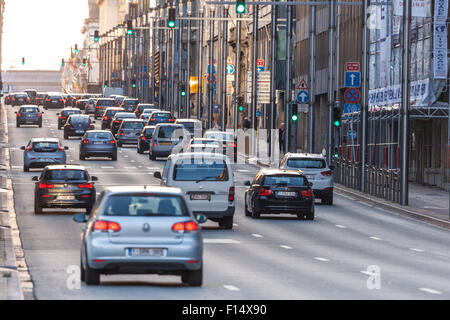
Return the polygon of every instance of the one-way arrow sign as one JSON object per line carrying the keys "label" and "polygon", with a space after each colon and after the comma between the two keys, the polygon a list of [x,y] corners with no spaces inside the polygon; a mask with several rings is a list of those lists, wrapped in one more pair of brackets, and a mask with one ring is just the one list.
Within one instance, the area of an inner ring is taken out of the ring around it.
{"label": "one-way arrow sign", "polygon": [[360,72],[352,72],[349,71],[345,72],[345,87],[360,87],[360,80],[361,82]]}
{"label": "one-way arrow sign", "polygon": [[297,101],[300,103],[307,103],[309,100],[309,95],[308,91],[304,90],[300,90],[297,94]]}

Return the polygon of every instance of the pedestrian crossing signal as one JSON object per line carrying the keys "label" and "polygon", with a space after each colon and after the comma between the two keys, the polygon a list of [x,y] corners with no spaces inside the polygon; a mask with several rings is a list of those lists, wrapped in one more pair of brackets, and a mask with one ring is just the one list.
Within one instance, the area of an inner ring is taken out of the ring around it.
{"label": "pedestrian crossing signal", "polygon": [[175,22],[176,16],[175,18],[176,13],[176,9],[174,8],[169,8],[168,13],[168,27],[170,28],[174,28],[175,26]]}
{"label": "pedestrian crossing signal", "polygon": [[236,13],[241,14],[245,13],[245,0],[237,0],[236,3]]}

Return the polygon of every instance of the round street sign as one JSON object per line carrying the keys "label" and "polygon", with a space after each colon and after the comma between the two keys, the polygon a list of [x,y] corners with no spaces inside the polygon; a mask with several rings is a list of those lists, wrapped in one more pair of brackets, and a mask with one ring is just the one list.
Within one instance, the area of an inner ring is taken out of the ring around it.
{"label": "round street sign", "polygon": [[[212,83],[215,83],[216,82],[216,78],[214,74],[212,78]],[[210,79],[210,75],[208,75],[207,78],[208,83],[211,82]]]}
{"label": "round street sign", "polygon": [[348,88],[344,93],[344,100],[348,103],[357,103],[360,99],[360,93],[358,89],[356,88]]}

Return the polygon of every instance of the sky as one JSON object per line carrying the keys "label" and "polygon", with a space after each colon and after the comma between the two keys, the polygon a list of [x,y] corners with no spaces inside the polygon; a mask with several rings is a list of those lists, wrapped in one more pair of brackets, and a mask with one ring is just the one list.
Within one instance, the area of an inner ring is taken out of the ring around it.
{"label": "sky", "polygon": [[[5,5],[2,47],[2,70],[7,70],[11,68],[18,70],[59,70],[61,65],[61,58],[67,60],[70,55],[70,48],[76,43],[81,47],[83,37],[80,31],[85,19],[89,16],[88,0],[5,0]],[[25,65],[22,65],[22,57],[25,57]]]}

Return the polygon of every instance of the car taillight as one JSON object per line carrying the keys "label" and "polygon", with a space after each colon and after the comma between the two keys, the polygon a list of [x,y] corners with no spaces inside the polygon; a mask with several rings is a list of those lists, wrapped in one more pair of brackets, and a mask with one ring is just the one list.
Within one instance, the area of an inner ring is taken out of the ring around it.
{"label": "car taillight", "polygon": [[332,175],[332,171],[330,170],[326,170],[328,171],[322,171],[321,174],[325,176],[331,176]]}
{"label": "car taillight", "polygon": [[102,107],[100,106],[96,106],[97,109],[100,109]]}
{"label": "car taillight", "polygon": [[60,103],[61,102],[65,101],[63,99],[59,99]]}
{"label": "car taillight", "polygon": [[119,123],[120,121],[119,120],[115,120],[114,123]]}
{"label": "car taillight", "polygon": [[59,119],[66,119],[66,117],[64,116],[60,116]]}
{"label": "car taillight", "polygon": [[88,141],[90,140],[87,139],[83,140],[84,145],[85,144],[88,144],[90,142]]}
{"label": "car taillight", "polygon": [[117,232],[121,230],[121,227],[119,223],[109,221],[99,220],[94,223],[93,228],[94,231],[98,231],[105,232],[109,231],[113,232]]}
{"label": "car taillight", "polygon": [[38,113],[38,117],[41,117],[43,115],[40,113]]}
{"label": "car taillight", "polygon": [[142,139],[140,140],[146,141],[148,139],[144,136],[140,138]]}
{"label": "car taillight", "polygon": [[90,124],[89,127],[91,129],[95,129],[95,126],[92,124]]}
{"label": "car taillight", "polygon": [[60,146],[58,146],[58,149],[61,151],[65,151],[63,150],[65,149]]}
{"label": "car taillight", "polygon": [[181,222],[175,223],[172,227],[172,231],[179,233],[190,232],[199,230],[198,229],[198,225],[193,221],[187,221],[185,222]]}
{"label": "car taillight", "polygon": [[119,134],[122,136],[126,135],[122,132]]}
{"label": "car taillight", "polygon": [[46,99],[47,102],[51,101],[51,99]]}
{"label": "car taillight", "polygon": [[113,144],[115,143],[115,140],[110,140],[110,143]]}
{"label": "car taillight", "polygon": [[108,120],[108,118],[109,117],[105,116],[104,115],[103,120]]}
{"label": "car taillight", "polygon": [[11,100],[15,101],[17,99],[14,98]]}
{"label": "car taillight", "polygon": [[17,116],[19,117],[23,116],[19,113],[17,113]]}
{"label": "car taillight", "polygon": [[156,119],[155,118],[151,118],[150,121],[156,121]]}
{"label": "car taillight", "polygon": [[235,192],[235,187],[230,187],[228,197],[228,201],[232,202],[233,200],[234,202]]}
{"label": "car taillight", "polygon": [[312,197],[313,195],[311,189],[307,189],[309,190],[302,190],[300,191],[302,195],[302,196],[307,197]]}
{"label": "car taillight", "polygon": [[268,196],[272,194],[272,190],[263,188],[260,188],[258,195],[261,196]]}
{"label": "car taillight", "polygon": [[39,183],[39,189],[49,189],[54,188],[54,185],[53,184]]}
{"label": "car taillight", "polygon": [[172,119],[168,119],[169,122],[174,122],[174,119],[170,118]]}
{"label": "car taillight", "polygon": [[236,147],[236,143],[228,143],[228,146],[235,148]]}
{"label": "car taillight", "polygon": [[78,186],[79,188],[83,188],[92,189],[93,185],[92,187],[92,183],[85,183],[83,184],[79,184]]}

